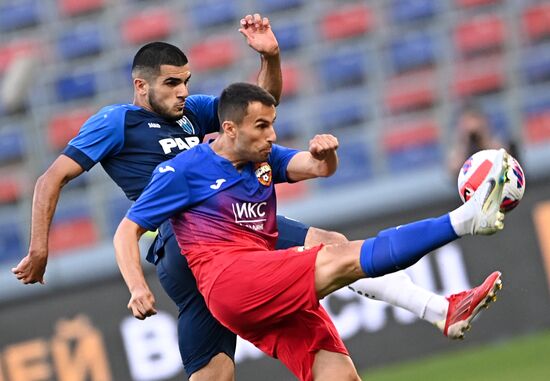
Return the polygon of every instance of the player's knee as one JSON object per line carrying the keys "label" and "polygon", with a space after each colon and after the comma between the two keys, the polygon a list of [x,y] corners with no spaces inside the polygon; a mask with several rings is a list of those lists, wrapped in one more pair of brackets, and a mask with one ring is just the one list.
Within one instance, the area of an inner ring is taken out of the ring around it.
{"label": "player's knee", "polygon": [[338,232],[325,230],[313,227],[310,227],[308,230],[305,241],[305,247],[312,247],[321,244],[340,244],[348,242],[347,237],[343,234]]}
{"label": "player's knee", "polygon": [[193,373],[189,379],[192,381],[234,381],[234,363],[229,356],[224,353],[219,353],[211,359],[210,362],[203,367],[199,370]]}
{"label": "player's knee", "polygon": [[345,244],[333,245],[328,245],[322,248],[318,253],[315,265],[315,284],[318,295],[321,298],[338,289],[360,278],[364,275],[359,262],[359,253],[361,241],[353,241]]}

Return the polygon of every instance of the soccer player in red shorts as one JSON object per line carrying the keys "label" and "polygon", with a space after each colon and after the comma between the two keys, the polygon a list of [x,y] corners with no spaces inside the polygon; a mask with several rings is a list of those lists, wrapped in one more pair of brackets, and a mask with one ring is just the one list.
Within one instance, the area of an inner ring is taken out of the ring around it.
{"label": "soccer player in red shorts", "polygon": [[[310,142],[309,151],[300,152],[274,144],[275,99],[264,90],[255,85],[239,83],[227,87],[220,97],[218,111],[221,126],[220,137],[210,144],[201,144],[159,165],[153,173],[151,181],[118,227],[114,240],[117,262],[130,290],[147,289],[139,261],[139,237],[147,230],[154,230],[169,217],[180,247],[197,281],[198,287],[213,315],[224,325],[268,354],[279,359],[301,380],[355,380],[359,378],[346,349],[329,317],[319,303],[320,299],[332,292],[361,278],[379,276],[408,267],[436,248],[467,234],[492,234],[503,228],[503,214],[499,211],[506,170],[506,152],[501,150],[490,173],[471,199],[461,207],[440,217],[415,222],[382,231],[374,238],[340,244],[274,251],[277,237],[275,183],[328,176],[334,173],[337,167],[337,139],[331,135],[317,135]],[[144,318],[154,313],[154,299],[132,293],[129,305],[135,317]]]}

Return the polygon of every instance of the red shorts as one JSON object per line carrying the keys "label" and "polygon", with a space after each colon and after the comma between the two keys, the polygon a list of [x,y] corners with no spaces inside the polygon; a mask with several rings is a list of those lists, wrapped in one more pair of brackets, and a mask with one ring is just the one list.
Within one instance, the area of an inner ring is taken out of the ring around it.
{"label": "red shorts", "polygon": [[[209,308],[217,319],[236,334],[251,342],[267,354],[280,360],[301,380],[312,380],[312,369],[315,353],[321,349],[348,355],[347,350],[330,318],[317,299],[314,276],[316,256],[322,245],[302,251],[294,249],[271,251],[255,251],[243,249],[240,253],[218,254],[231,256],[230,261],[220,260],[229,264],[209,286],[208,290],[202,289]],[[218,261],[212,260],[211,265],[215,266]],[[207,273],[203,267],[198,273]],[[201,263],[202,267],[209,264]],[[199,286],[202,281],[198,278]]]}

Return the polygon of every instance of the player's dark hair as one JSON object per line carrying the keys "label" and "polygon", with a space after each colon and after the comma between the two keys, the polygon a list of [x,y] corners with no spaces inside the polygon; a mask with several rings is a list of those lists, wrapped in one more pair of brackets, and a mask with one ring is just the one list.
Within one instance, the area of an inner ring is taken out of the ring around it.
{"label": "player's dark hair", "polygon": [[218,117],[221,123],[225,121],[231,121],[237,124],[241,123],[247,113],[248,105],[253,102],[259,102],[266,106],[276,106],[277,103],[274,97],[268,92],[259,86],[248,83],[238,82],[239,83],[234,83],[225,88],[220,95],[218,107]]}
{"label": "player's dark hair", "polygon": [[160,66],[162,65],[183,66],[189,62],[185,54],[176,46],[163,42],[153,42],[147,44],[140,48],[134,57],[132,68],[132,76],[134,77],[138,75],[147,78],[151,78],[157,75],[160,71]]}

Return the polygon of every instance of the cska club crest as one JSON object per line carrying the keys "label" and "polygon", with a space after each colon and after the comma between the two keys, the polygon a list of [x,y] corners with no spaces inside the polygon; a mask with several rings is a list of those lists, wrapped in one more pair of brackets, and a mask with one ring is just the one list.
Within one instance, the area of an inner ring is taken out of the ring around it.
{"label": "cska club crest", "polygon": [[266,162],[261,162],[263,163],[256,163],[255,166],[255,174],[258,180],[262,185],[266,186],[270,186],[272,181],[272,173],[270,165]]}

